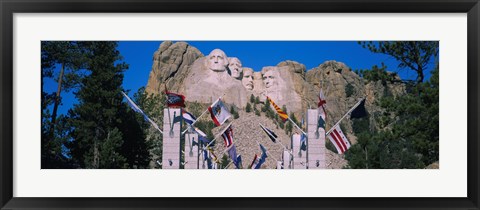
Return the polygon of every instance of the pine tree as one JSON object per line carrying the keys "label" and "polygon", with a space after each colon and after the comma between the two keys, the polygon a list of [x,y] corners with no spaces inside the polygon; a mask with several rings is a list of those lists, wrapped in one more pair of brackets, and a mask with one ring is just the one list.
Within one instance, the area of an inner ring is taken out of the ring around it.
{"label": "pine tree", "polygon": [[82,168],[126,168],[145,167],[145,147],[138,145],[144,141],[144,136],[137,124],[133,112],[127,111],[127,107],[123,100],[121,85],[123,81],[123,73],[129,66],[121,61],[120,51],[116,50],[117,42],[86,42],[85,45],[87,52],[88,63],[87,68],[90,74],[82,79],[81,88],[76,95],[79,102],[69,112],[72,122],[73,130],[71,133],[72,141],[70,146],[70,150],[72,157],[78,164]]}
{"label": "pine tree", "polygon": [[[61,103],[61,91],[70,92],[78,83],[80,78],[79,69],[84,67],[85,61],[82,47],[78,42],[68,41],[41,41],[41,78],[42,114],[42,131],[41,150],[42,168],[56,168],[60,166],[65,166],[65,157],[63,154],[62,147],[66,142],[66,138],[58,138],[58,134],[63,133],[66,128],[57,122],[65,116],[58,116],[58,108]],[[51,78],[57,82],[57,88],[56,92],[46,93],[43,87],[46,78]],[[57,126],[61,126],[63,130],[56,130]],[[49,109],[52,104],[53,106],[52,110]]]}
{"label": "pine tree", "polygon": [[416,83],[419,84],[424,81],[424,71],[427,70],[428,66],[431,61],[432,56],[437,57],[439,50],[439,41],[389,41],[373,42],[359,42],[362,46],[362,47],[366,48],[375,53],[380,53],[392,56],[401,63],[397,66],[400,68],[407,68],[412,70],[417,74]]}
{"label": "pine tree", "polygon": [[[404,82],[406,87],[406,93],[395,97],[387,93],[378,102],[382,110],[375,114],[374,119],[370,122],[374,122],[375,126],[370,125],[369,120],[359,119],[354,120],[353,129],[357,137],[357,144],[355,144],[345,153],[345,157],[348,161],[349,168],[423,168],[427,165],[439,160],[439,69],[437,63],[429,80],[425,82],[421,78],[424,76],[419,74],[415,83]],[[386,71],[386,67],[380,68],[376,67],[369,71],[361,71],[365,79],[376,81],[381,80],[386,88],[386,82],[396,82],[389,79],[393,78]],[[407,45],[420,47],[418,43],[414,44],[410,43],[391,45],[383,51],[388,52],[393,50],[399,53]],[[421,60],[431,60],[424,58],[414,62],[405,58],[403,62],[402,66],[420,65],[419,69],[425,70],[426,65],[421,65]],[[419,52],[427,49],[416,48],[403,53],[410,54],[420,53],[424,57],[429,53]],[[423,46],[434,46],[439,43],[431,43]],[[436,49],[429,49],[433,52],[438,52],[438,44]],[[396,46],[394,50],[392,46]]]}
{"label": "pine tree", "polygon": [[[165,97],[160,94],[149,94],[146,92],[144,87],[141,87],[134,95],[134,99],[137,105],[148,115],[150,119],[157,123],[157,125],[161,126],[163,119],[163,110],[166,106],[165,105]],[[140,114],[137,114],[137,121],[141,122],[141,126],[146,139],[147,144],[145,146],[149,147],[149,152],[151,157],[150,166],[152,168],[160,168],[162,167],[155,162],[157,161],[161,161],[162,155],[163,135],[148,122],[146,122]]]}
{"label": "pine tree", "polygon": [[244,110],[248,113],[252,111],[251,104],[247,102],[246,109]]}

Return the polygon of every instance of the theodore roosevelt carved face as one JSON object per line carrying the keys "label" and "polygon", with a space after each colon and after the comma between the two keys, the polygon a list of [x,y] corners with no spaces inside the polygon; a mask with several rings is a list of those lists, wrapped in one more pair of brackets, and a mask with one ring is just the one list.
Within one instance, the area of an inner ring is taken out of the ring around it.
{"label": "theodore roosevelt carved face", "polygon": [[232,57],[228,59],[228,69],[230,70],[231,74],[232,77],[236,79],[241,79],[241,74],[243,69],[242,68],[242,64],[239,59],[235,57]]}
{"label": "theodore roosevelt carved face", "polygon": [[225,53],[222,50],[218,49],[214,49],[207,57],[207,65],[210,70],[217,72],[221,72],[225,71],[227,66],[228,66],[228,60]]}
{"label": "theodore roosevelt carved face", "polygon": [[243,74],[242,83],[244,87],[248,90],[253,90],[254,86],[253,81],[253,70],[249,68],[245,68],[244,70],[243,68]]}

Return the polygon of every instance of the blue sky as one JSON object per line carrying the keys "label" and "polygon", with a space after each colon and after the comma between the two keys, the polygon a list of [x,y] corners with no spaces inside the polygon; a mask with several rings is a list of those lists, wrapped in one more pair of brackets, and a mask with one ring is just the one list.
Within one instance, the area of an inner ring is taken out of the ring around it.
{"label": "blue sky", "polygon": [[[387,55],[371,53],[369,50],[363,48],[355,41],[185,41],[201,51],[204,55],[208,55],[213,49],[217,48],[222,49],[226,53],[228,57],[238,57],[242,62],[243,66],[252,68],[256,71],[260,71],[263,66],[273,66],[284,60],[293,60],[305,65],[308,70],[318,66],[328,60],[336,60],[344,63],[353,70],[360,69],[367,69],[375,65],[379,65],[383,62],[387,66],[389,71],[398,71],[398,62],[393,58]],[[129,64],[129,68],[124,75],[123,88],[130,91],[130,97],[142,86],[146,86],[153,61],[152,58],[154,53],[158,48],[162,41],[121,41],[117,47],[123,57],[125,62]],[[76,101],[72,92],[62,92],[62,104],[59,108],[59,113],[64,114],[69,110]],[[399,71],[401,79],[415,79],[416,75],[407,69]],[[47,92],[55,92],[57,84],[51,80],[46,80],[44,88]],[[434,67],[433,62],[425,72],[427,80],[430,76],[430,70]]]}

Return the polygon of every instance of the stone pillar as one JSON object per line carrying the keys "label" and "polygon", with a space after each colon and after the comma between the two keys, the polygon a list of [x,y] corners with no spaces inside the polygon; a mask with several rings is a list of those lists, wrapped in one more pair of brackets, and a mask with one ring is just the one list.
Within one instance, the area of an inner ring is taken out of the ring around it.
{"label": "stone pillar", "polygon": [[184,149],[185,163],[184,168],[187,169],[198,169],[199,167],[199,149],[198,144],[199,142],[197,133],[193,133],[187,132],[185,135],[185,151]]}
{"label": "stone pillar", "polygon": [[297,133],[296,133],[292,135],[292,139],[293,159],[293,169],[306,169],[306,151],[300,149],[301,145],[300,139],[301,141],[301,135]]}
{"label": "stone pillar", "polygon": [[276,169],[284,169],[282,168],[283,166],[283,162],[281,161],[277,161],[277,164]]}
{"label": "stone pillar", "polygon": [[283,169],[292,169],[292,164],[290,152],[288,150],[284,150],[283,153]]}
{"label": "stone pillar", "polygon": [[199,165],[198,169],[208,169],[208,164],[206,159],[205,158],[205,151],[201,150],[203,149],[201,147],[199,150],[199,162],[198,166]]}
{"label": "stone pillar", "polygon": [[317,137],[317,125],[318,121],[319,113],[318,109],[307,109],[307,123],[308,145],[308,169],[325,169],[326,165],[326,160],[325,156],[326,152],[325,143],[325,132],[326,132],[324,128],[319,128]]}
{"label": "stone pillar", "polygon": [[[164,109],[163,135],[163,141],[162,164],[162,169],[180,169],[180,157],[181,152],[180,147],[180,121],[173,119],[181,117],[181,113],[180,109]],[[173,123],[173,132],[170,132]]]}

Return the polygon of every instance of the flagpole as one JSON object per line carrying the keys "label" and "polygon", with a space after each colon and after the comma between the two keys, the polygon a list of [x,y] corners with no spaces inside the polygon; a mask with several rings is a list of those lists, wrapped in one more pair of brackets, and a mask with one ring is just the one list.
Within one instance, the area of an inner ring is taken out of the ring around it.
{"label": "flagpole", "polygon": [[228,161],[230,162],[222,169],[227,169],[233,162],[232,161]]}
{"label": "flagpole", "polygon": [[329,133],[338,125],[339,125],[342,120],[349,114],[357,107],[361,104],[360,103],[365,99],[362,99],[354,105],[339,121],[333,126],[332,127],[329,131],[326,132],[326,136],[328,136]]}
{"label": "flagpole", "polygon": [[293,125],[295,125],[296,128],[300,130],[303,134],[307,135],[308,134],[304,132],[290,117],[286,118],[290,120],[291,123],[292,121]]}
{"label": "flagpole", "polygon": [[[268,150],[265,151],[269,154],[270,154],[273,159],[278,162],[279,161],[275,158],[274,157]],[[256,143],[260,145],[260,143],[256,140],[254,141],[258,142]],[[283,145],[282,144],[282,146],[283,146]],[[266,148],[265,147],[265,149],[266,149]]]}
{"label": "flagpole", "polygon": [[[208,112],[208,108],[194,121],[190,126],[194,127],[193,126],[206,112]],[[217,100],[222,98],[225,94],[224,92],[220,97],[217,98]],[[187,133],[188,128],[186,129],[182,132],[182,136],[186,131]]]}
{"label": "flagpole", "polygon": [[[127,104],[128,102],[133,110],[138,113],[139,111],[144,117],[144,119],[148,120],[151,125],[152,126],[162,134],[163,134],[163,132],[154,121],[147,116],[143,110],[129,98],[127,94],[122,91],[121,90],[122,95],[127,99]],[[133,105],[135,107],[132,107],[132,103]]]}
{"label": "flagpole", "polygon": [[167,92],[168,92],[166,83],[164,84],[165,86],[166,102],[167,106],[168,118],[169,116],[170,129],[169,134],[171,138],[173,135],[173,121],[171,120],[170,109],[168,102],[168,96]]}
{"label": "flagpole", "polygon": [[[279,144],[292,155],[294,154],[288,150],[278,138],[278,140]],[[262,128],[266,128],[261,124],[259,122],[259,124]],[[258,144],[258,141],[257,142]]]}
{"label": "flagpole", "polygon": [[[211,140],[206,146],[202,148],[202,152],[203,151],[215,141],[216,141],[216,139],[220,136],[231,126],[233,122],[232,122],[227,126],[225,126],[227,127],[214,137],[215,138]],[[233,143],[233,138],[232,140],[232,145]]]}

